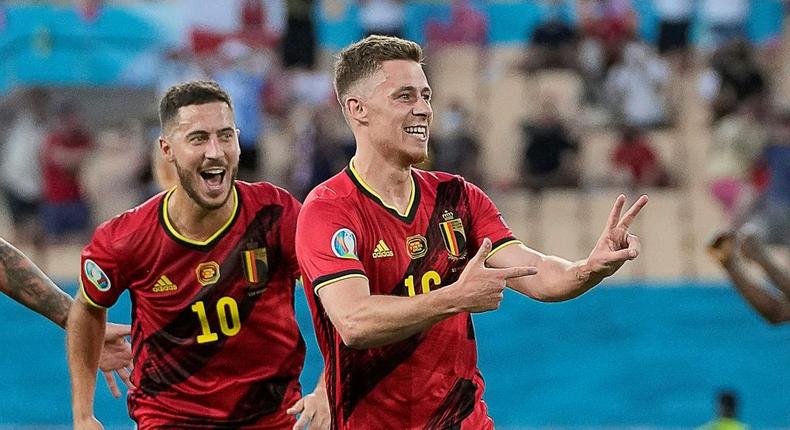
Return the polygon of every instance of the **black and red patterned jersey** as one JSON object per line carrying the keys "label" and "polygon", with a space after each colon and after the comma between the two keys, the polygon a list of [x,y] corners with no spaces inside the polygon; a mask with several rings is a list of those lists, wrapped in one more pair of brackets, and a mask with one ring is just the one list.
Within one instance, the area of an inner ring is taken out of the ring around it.
{"label": "black and red patterned jersey", "polygon": [[423,332],[387,346],[360,350],[347,347],[326,314],[317,293],[321,288],[333,288],[333,283],[352,277],[368,278],[371,294],[409,297],[430,292],[455,282],[468,261],[477,251],[486,236],[493,242],[492,253],[510,244],[517,243],[492,202],[479,188],[454,175],[412,169],[412,189],[410,202],[404,214],[387,205],[362,179],[353,167],[353,160],[347,169],[317,187],[307,197],[299,218],[296,241],[297,253],[325,364],[326,380],[335,429],[484,429],[494,427],[482,399],[484,384],[477,366],[477,353],[472,321],[469,313],[461,313],[437,323]]}
{"label": "black and red patterned jersey", "polygon": [[232,195],[234,206],[232,215],[214,235],[202,242],[187,239],[173,228],[167,208],[172,191],[163,193],[101,225],[82,253],[81,285],[85,298],[98,307],[110,307],[124,290],[129,290],[132,306],[132,344],[135,366],[128,401],[130,414],[140,428],[227,428],[290,429],[295,420],[284,412],[300,397],[299,376],[304,363],[305,347],[294,315],[294,289],[299,273],[294,246],[295,227],[300,204],[284,190],[267,183],[247,183],[236,180]]}

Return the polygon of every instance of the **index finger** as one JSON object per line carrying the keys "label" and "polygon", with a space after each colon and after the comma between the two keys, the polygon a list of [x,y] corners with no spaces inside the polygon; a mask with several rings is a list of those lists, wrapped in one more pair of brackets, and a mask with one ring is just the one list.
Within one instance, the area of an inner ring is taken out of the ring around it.
{"label": "index finger", "polygon": [[620,219],[620,215],[625,202],[625,196],[621,193],[617,198],[608,218],[607,225],[607,229],[613,229],[617,226]]}
{"label": "index finger", "polygon": [[537,274],[537,268],[530,266],[525,266],[523,267],[514,267],[498,269],[492,269],[502,276],[504,280]]}
{"label": "index finger", "polygon": [[121,393],[111,371],[103,371],[104,378],[113,397],[117,399],[121,397]]}
{"label": "index finger", "polygon": [[635,218],[648,201],[647,195],[642,195],[629,209],[619,224],[626,229],[628,229]]}

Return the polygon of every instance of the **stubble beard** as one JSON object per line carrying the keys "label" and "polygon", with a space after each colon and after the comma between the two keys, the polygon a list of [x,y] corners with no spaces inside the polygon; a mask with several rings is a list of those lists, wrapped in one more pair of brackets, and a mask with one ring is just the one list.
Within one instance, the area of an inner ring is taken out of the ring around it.
{"label": "stubble beard", "polygon": [[196,189],[191,172],[181,168],[177,161],[174,161],[174,165],[179,179],[179,183],[191,200],[203,209],[210,210],[215,210],[220,208],[225,205],[229,198],[233,189],[238,170],[238,165],[226,174],[230,174],[230,186],[225,196],[221,202],[215,204],[208,202],[202,198]]}

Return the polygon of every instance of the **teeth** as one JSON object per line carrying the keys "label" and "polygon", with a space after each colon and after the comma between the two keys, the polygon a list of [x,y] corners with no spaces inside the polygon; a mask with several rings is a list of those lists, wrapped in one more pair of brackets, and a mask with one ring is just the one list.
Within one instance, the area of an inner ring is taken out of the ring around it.
{"label": "teeth", "polygon": [[405,130],[407,133],[414,134],[426,134],[427,130],[427,127],[423,126],[412,126],[410,127],[406,127]]}
{"label": "teeth", "polygon": [[224,169],[207,169],[209,170],[205,170],[204,173],[215,175],[222,174],[224,171]]}

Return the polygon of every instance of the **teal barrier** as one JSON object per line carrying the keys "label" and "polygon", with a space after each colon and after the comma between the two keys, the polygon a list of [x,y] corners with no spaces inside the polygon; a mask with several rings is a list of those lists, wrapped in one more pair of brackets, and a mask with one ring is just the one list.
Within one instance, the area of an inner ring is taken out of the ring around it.
{"label": "teal barrier", "polygon": [[[770,327],[759,319],[731,289],[676,282],[663,288],[639,286],[599,288],[572,302],[557,304],[541,304],[508,292],[500,310],[474,317],[480,353],[480,365],[487,383],[486,401],[499,429],[534,427],[615,428],[619,427],[688,428],[704,422],[713,411],[713,396],[719,387],[729,387],[741,393],[743,419],[755,429],[790,427],[790,390],[783,388],[790,379],[790,327]],[[0,297],[0,310],[5,347],[0,355],[0,390],[4,398],[0,405],[0,426],[38,425],[43,427],[70,424],[69,388],[62,331],[5,297]],[[108,427],[131,428],[124,401],[113,400],[100,379],[97,391],[96,413]],[[312,388],[321,366],[302,292],[297,295],[298,318],[308,343],[308,356],[302,384]],[[114,321],[129,320],[129,302],[126,296],[109,313]]]}

